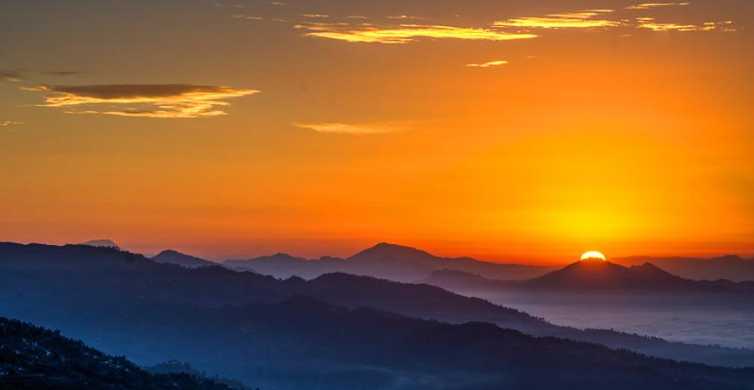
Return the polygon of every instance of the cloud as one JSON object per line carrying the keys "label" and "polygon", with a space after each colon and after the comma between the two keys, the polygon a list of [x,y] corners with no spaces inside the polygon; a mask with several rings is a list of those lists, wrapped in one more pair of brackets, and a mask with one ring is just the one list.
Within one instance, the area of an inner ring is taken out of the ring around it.
{"label": "cloud", "polygon": [[75,76],[80,74],[80,72],[65,70],[37,71],[26,69],[20,70],[0,70],[0,81],[12,82],[17,83],[24,82],[28,82],[39,76],[66,77]]}
{"label": "cloud", "polygon": [[297,25],[296,28],[307,30],[306,36],[330,39],[356,43],[408,44],[421,38],[502,41],[537,38],[536,34],[502,32],[484,28],[471,28],[437,25],[424,25],[404,24],[394,27],[385,27],[361,26],[355,28],[347,24],[320,24],[311,24]]}
{"label": "cloud", "polygon": [[61,108],[72,114],[95,114],[134,117],[161,118],[190,118],[211,117],[227,114],[221,108],[230,105],[225,100],[254,94],[260,91],[248,89],[239,89],[227,87],[179,84],[147,84],[143,85],[91,85],[69,86],[43,86],[24,89],[45,93],[45,103],[37,106],[42,107]]}
{"label": "cloud", "polygon": [[8,82],[20,82],[24,80],[23,76],[20,72],[16,71],[4,70],[0,70],[0,80]]}
{"label": "cloud", "polygon": [[534,28],[549,29],[574,29],[597,28],[616,27],[621,25],[620,21],[611,20],[597,17],[614,11],[610,9],[595,9],[591,10],[565,13],[550,14],[540,17],[525,17],[513,18],[503,21],[495,21],[493,26],[502,27]]}
{"label": "cloud", "polygon": [[64,77],[75,76],[80,74],[80,72],[72,71],[47,71],[45,72],[41,72],[45,75],[51,76]]}
{"label": "cloud", "polygon": [[648,18],[637,18],[638,23],[637,28],[641,29],[645,29],[658,32],[670,31],[683,32],[702,32],[719,31],[730,32],[735,31],[732,21],[718,22],[706,22],[700,25],[690,24],[666,23],[662,23],[656,22],[654,18],[646,17]]}
{"label": "cloud", "polygon": [[241,14],[235,14],[231,16],[235,19],[243,20],[260,21],[264,20],[264,18],[260,16],[247,15]]}
{"label": "cloud", "polygon": [[21,125],[24,123],[22,122],[5,120],[0,120],[0,127],[8,127]]}
{"label": "cloud", "polygon": [[338,123],[295,123],[294,126],[315,131],[320,133],[337,134],[364,135],[387,134],[406,130],[405,125],[391,124],[370,124],[366,125]]}
{"label": "cloud", "polygon": [[474,63],[466,64],[466,67],[477,68],[485,68],[496,67],[508,64],[508,61],[504,60],[493,60],[495,61],[490,61],[482,63]]}
{"label": "cloud", "polygon": [[326,19],[330,17],[330,16],[326,14],[309,13],[307,14],[302,14],[301,16],[306,18],[319,19]]}
{"label": "cloud", "polygon": [[420,20],[424,19],[423,17],[407,15],[401,14],[403,15],[392,15],[387,17],[387,19],[396,20]]}
{"label": "cloud", "polygon": [[687,6],[691,3],[687,2],[667,2],[663,3],[642,3],[626,7],[626,9],[631,10],[647,10],[655,8],[667,7],[678,6]]}

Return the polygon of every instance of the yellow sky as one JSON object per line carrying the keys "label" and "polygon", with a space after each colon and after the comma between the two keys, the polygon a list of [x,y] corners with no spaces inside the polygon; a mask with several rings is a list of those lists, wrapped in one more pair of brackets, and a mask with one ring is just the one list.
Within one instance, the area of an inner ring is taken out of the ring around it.
{"label": "yellow sky", "polygon": [[566,262],[588,249],[598,249],[613,257],[639,254],[700,255],[754,252],[754,130],[751,116],[754,39],[748,29],[754,17],[754,5],[745,1],[650,3],[618,1],[462,2],[448,0],[354,4],[350,2],[302,1],[278,5],[248,1],[196,1],[156,5],[115,3],[94,7],[81,0],[64,9],[50,2],[11,1],[0,6],[0,24],[6,25],[10,43],[0,53],[0,240],[64,243],[107,237],[134,251],[153,252],[170,247],[213,258],[240,257],[283,251],[306,256],[345,255],[382,240],[413,245],[444,255],[471,255],[495,260]]}

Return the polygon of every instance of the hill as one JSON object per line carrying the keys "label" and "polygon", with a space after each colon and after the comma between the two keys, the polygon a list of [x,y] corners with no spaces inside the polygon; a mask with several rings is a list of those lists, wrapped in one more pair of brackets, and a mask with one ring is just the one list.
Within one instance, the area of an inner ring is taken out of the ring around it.
{"label": "hill", "polygon": [[0,389],[113,389],[178,390],[231,390],[231,388],[219,383],[193,375],[181,374],[150,374],[124,358],[108,356],[77,341],[63,337],[58,333],[24,323],[0,317]]}

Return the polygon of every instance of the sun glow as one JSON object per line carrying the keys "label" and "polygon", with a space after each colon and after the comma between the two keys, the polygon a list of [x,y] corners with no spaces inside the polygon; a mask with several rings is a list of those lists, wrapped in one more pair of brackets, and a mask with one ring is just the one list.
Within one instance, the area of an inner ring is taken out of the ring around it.
{"label": "sun glow", "polygon": [[580,259],[581,261],[594,260],[605,261],[607,260],[606,256],[602,253],[598,251],[588,251],[583,254],[582,254]]}

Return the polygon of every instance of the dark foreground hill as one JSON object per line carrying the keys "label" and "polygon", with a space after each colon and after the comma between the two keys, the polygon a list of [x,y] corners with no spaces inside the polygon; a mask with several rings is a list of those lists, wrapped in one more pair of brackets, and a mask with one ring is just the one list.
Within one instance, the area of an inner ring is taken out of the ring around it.
{"label": "dark foreground hill", "polygon": [[64,337],[58,333],[17,321],[0,317],[0,389],[133,389],[156,390],[231,390],[227,386],[201,377],[183,374],[150,374],[124,358],[108,356],[81,343]]}
{"label": "dark foreground hill", "polygon": [[[207,312],[233,306],[275,304],[303,295],[332,305],[354,309],[366,307],[411,317],[438,320],[449,323],[483,321],[537,336],[554,336],[574,340],[598,343],[614,348],[622,348],[659,357],[729,366],[754,366],[754,351],[673,343],[658,339],[605,330],[581,330],[553,325],[519,311],[495,305],[480,299],[464,297],[432,286],[405,284],[343,274],[325,275],[311,281],[295,278],[282,281],[271,277],[230,271],[221,267],[209,267],[194,269],[156,263],[142,256],[111,249],[80,246],[60,246],[0,244],[0,314],[55,327],[111,353],[120,353],[126,347],[142,362],[155,364],[172,359],[187,360],[173,354],[173,346],[159,352],[144,344],[144,339],[132,337],[143,323],[145,330],[158,326],[155,334],[170,340],[172,332],[207,318],[230,327],[235,326],[224,322],[223,313]],[[184,323],[170,317],[163,319],[161,315],[188,306],[193,316]],[[303,320],[298,326],[306,327],[309,321]],[[197,333],[196,338],[206,337],[204,333]]]}

